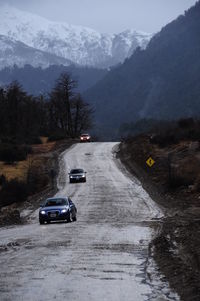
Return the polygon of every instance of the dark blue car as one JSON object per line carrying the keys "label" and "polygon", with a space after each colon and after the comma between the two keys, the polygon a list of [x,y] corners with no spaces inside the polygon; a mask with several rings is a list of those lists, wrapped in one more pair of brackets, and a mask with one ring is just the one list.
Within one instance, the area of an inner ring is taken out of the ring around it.
{"label": "dark blue car", "polygon": [[76,221],[76,218],[77,210],[75,205],[70,198],[64,197],[56,197],[52,198],[48,198],[44,203],[45,204],[40,205],[39,216],[39,220],[40,224],[49,223],[52,221],[68,221],[66,222]]}

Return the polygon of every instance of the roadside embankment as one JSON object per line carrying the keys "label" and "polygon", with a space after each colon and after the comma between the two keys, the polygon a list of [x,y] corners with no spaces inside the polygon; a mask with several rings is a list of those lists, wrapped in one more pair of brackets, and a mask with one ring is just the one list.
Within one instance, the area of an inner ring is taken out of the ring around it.
{"label": "roadside embankment", "polygon": [[[9,181],[7,185],[11,185],[10,189],[16,189],[16,193],[20,193],[24,198],[24,190],[31,189],[30,191],[26,191],[27,196],[24,201],[19,202],[16,194],[16,201],[14,200],[13,193],[11,195],[5,194],[5,205],[2,201],[0,208],[0,226],[23,223],[25,219],[21,214],[22,210],[25,209],[30,213],[26,215],[26,219],[39,205],[43,199],[56,193],[57,189],[57,185],[56,180],[58,172],[58,161],[59,155],[73,144],[77,142],[75,139],[68,139],[55,142],[47,142],[37,145],[32,145],[32,152],[25,161],[21,161],[10,165],[0,162],[1,166],[1,172]],[[20,187],[21,183],[23,183],[23,187]],[[26,185],[28,181],[30,185]],[[6,204],[7,200],[9,204]]]}
{"label": "roadside embankment", "polygon": [[[120,149],[118,155],[129,171],[137,177],[141,182],[146,191],[150,194],[154,201],[158,203],[164,209],[165,215],[161,222],[162,227],[156,238],[152,241],[151,248],[151,252],[161,271],[164,274],[172,288],[176,290],[182,300],[187,301],[195,301],[200,300],[200,188],[199,180],[200,170],[200,149],[199,142],[187,139],[163,146],[156,143],[152,143],[150,135],[141,135],[137,137],[129,139],[120,144]],[[150,156],[156,163],[150,168],[146,162]]]}

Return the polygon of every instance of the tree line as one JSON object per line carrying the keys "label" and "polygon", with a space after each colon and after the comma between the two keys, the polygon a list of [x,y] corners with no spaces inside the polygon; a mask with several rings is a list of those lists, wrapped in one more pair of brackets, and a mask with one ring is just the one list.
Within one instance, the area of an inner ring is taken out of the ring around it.
{"label": "tree line", "polygon": [[50,136],[75,137],[92,126],[92,109],[82,98],[80,94],[75,93],[75,89],[77,86],[77,82],[72,79],[67,73],[62,73],[56,82],[54,87],[47,97],[42,95],[37,97],[27,94],[22,88],[18,82],[13,82],[6,87],[0,88],[0,138],[2,142],[30,143],[35,143],[39,136]]}

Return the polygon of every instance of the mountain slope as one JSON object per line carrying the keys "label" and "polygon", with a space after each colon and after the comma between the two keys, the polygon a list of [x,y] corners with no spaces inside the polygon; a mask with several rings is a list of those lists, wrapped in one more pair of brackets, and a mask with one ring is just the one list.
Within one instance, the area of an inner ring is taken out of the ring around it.
{"label": "mountain slope", "polygon": [[46,68],[51,65],[63,65],[67,66],[71,64],[73,64],[68,60],[49,53],[42,51],[36,49],[28,46],[21,42],[14,40],[2,35],[0,35],[0,70],[6,67],[11,67],[14,65],[18,65],[16,66],[22,67],[27,64],[31,64],[34,67],[39,67]]}
{"label": "mountain slope", "polygon": [[6,5],[2,5],[0,8],[0,34],[7,36],[10,38],[20,41],[29,46],[55,55],[69,60],[76,64],[100,67],[102,68],[117,64],[123,61],[127,57],[129,57],[138,46],[145,47],[153,35],[132,31],[126,31],[117,35],[101,34],[96,31],[89,28],[79,26],[75,26],[64,23],[52,22],[33,14],[27,13]]}
{"label": "mountain slope", "polygon": [[45,69],[40,68],[35,68],[30,65],[25,65],[22,69],[17,66],[10,68],[5,68],[2,70],[0,70],[0,86],[4,86],[9,84],[13,81],[17,80],[23,87],[27,92],[34,95],[45,94],[49,93],[55,85],[55,81],[59,78],[60,74],[66,72],[71,75],[72,78],[78,82],[77,92],[81,93],[94,85],[106,75],[108,71],[99,69],[91,68],[78,67],[73,65],[67,66],[51,66]]}
{"label": "mountain slope", "polygon": [[96,114],[97,124],[106,126],[111,128],[111,130],[118,128],[121,123],[135,121],[141,118],[164,118],[168,119],[177,118],[184,116],[193,116],[200,115],[200,14],[200,1],[185,14],[162,29],[161,32],[154,36],[145,50],[138,50],[120,66],[111,71],[103,80],[85,94],[86,98],[93,103],[96,109]]}

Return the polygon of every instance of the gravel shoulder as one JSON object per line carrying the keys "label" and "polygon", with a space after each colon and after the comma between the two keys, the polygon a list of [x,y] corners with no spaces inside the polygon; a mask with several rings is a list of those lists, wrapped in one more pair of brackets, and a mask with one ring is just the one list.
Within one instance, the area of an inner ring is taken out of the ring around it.
{"label": "gravel shoulder", "polygon": [[[191,193],[190,189],[186,189],[182,186],[180,190],[170,191],[163,185],[166,175],[161,173],[162,168],[155,169],[151,175],[150,169],[145,166],[145,162],[151,154],[155,157],[155,153],[145,138],[136,139],[131,143],[121,143],[118,156],[127,169],[140,180],[145,190],[150,194],[154,201],[162,207],[165,213],[165,217],[161,219],[160,224],[159,232],[156,238],[152,241],[151,248],[151,252],[161,271],[169,282],[171,287],[179,294],[181,300],[188,301],[193,301],[200,300],[200,213],[200,209],[198,199],[199,193]],[[143,155],[142,161],[140,160]]]}

